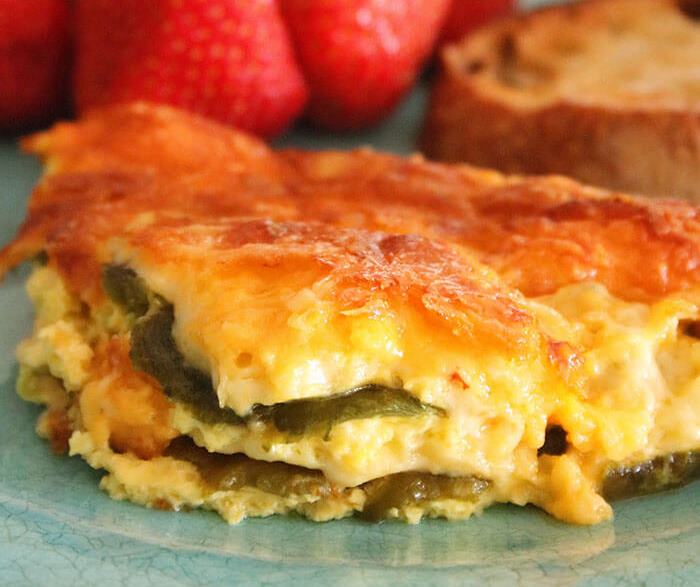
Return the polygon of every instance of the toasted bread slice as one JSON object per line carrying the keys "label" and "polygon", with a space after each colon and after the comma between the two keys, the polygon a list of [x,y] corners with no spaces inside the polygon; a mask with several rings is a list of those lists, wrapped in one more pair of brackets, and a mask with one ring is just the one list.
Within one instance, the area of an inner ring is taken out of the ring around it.
{"label": "toasted bread slice", "polygon": [[442,71],[433,95],[422,143],[426,155],[439,160],[463,161],[519,173],[561,173],[605,187],[659,196],[676,196],[700,201],[700,0],[592,0],[548,9],[495,23],[444,51]]}

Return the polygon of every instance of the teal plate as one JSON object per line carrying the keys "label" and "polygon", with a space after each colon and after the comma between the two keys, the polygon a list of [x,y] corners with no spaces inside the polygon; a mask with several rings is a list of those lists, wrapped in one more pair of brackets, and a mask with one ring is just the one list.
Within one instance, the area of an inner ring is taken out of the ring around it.
{"label": "teal plate", "polygon": [[[467,522],[426,521],[416,527],[393,522],[375,526],[354,519],[318,524],[293,517],[249,520],[230,527],[215,515],[207,512],[174,513],[150,510],[129,503],[112,501],[98,489],[99,474],[77,458],[55,457],[33,431],[38,408],[21,401],[14,392],[16,373],[14,346],[31,329],[32,311],[23,290],[26,267],[13,272],[0,288],[0,585],[49,585],[56,587],[99,583],[103,587],[117,586],[253,584],[350,585],[385,584],[446,585],[496,583],[583,584],[608,585],[617,583],[674,584],[700,584],[700,507],[700,483],[681,490],[616,504],[614,521],[594,527],[565,526],[533,508],[498,506]],[[340,139],[299,129],[280,140],[280,144],[317,148],[343,148],[367,143],[383,149],[407,152],[415,142],[418,116],[426,98],[423,90],[417,90],[394,117],[375,132]],[[39,163],[19,153],[14,144],[6,140],[0,147],[0,243],[8,242],[24,215],[27,195],[39,174]]]}

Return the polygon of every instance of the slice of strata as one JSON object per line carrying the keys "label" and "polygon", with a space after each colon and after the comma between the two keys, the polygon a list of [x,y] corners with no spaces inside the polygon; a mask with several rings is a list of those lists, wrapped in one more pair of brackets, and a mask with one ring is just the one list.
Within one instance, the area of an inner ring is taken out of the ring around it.
{"label": "slice of strata", "polygon": [[0,253],[2,268],[34,258],[28,291],[37,311],[34,333],[18,347],[20,395],[47,406],[37,428],[57,450],[68,450],[107,472],[100,483],[114,497],[163,508],[207,507],[234,523],[244,517],[297,511],[317,521],[357,514],[373,521],[394,516],[415,522],[425,515],[463,519],[495,502],[533,503],[569,523],[596,523],[612,515],[607,500],[686,483],[700,473],[700,345],[696,325],[700,312],[700,225],[697,208],[678,202],[643,201],[590,189],[560,178],[512,178],[466,167],[450,167],[362,151],[347,153],[274,152],[251,138],[172,109],[137,103],[102,111],[30,138],[25,146],[46,158],[47,172],[31,198],[28,218],[16,239]]}

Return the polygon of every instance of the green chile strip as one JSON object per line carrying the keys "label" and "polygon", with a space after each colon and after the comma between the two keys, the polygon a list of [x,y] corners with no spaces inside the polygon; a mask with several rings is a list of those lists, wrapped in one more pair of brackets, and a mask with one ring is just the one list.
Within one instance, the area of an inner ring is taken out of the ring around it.
{"label": "green chile strip", "polygon": [[142,279],[130,268],[123,265],[110,264],[103,267],[102,272],[102,284],[105,291],[112,300],[126,311],[138,317],[145,315],[150,305],[148,288]]}
{"label": "green chile strip", "polygon": [[[319,471],[280,462],[268,462],[255,460],[241,454],[228,455],[212,453],[195,445],[190,438],[180,437],[173,440],[166,450],[165,455],[192,463],[211,491],[233,490],[249,486],[279,496],[303,495],[326,496],[342,494],[345,490],[334,485]],[[363,511],[357,512],[358,516],[369,521],[378,522],[388,517],[391,509],[423,504],[442,499],[453,499],[474,503],[490,486],[490,482],[474,477],[456,477],[410,472],[391,475],[365,483],[362,487],[367,496]]]}
{"label": "green chile strip", "polygon": [[334,425],[349,420],[386,416],[413,417],[430,414],[445,416],[445,410],[422,402],[405,391],[374,384],[369,384],[351,390],[345,393],[329,397],[294,400],[270,406],[255,406],[252,417],[264,421],[271,421],[278,430],[298,435],[313,431],[324,431],[327,436]]}
{"label": "green chile strip", "polygon": [[[211,423],[222,422],[240,425],[245,421],[232,410],[220,407],[211,379],[208,375],[188,365],[179,350],[172,334],[174,319],[173,306],[158,296],[150,293],[142,279],[130,268],[119,265],[108,265],[103,270],[103,285],[106,292],[114,302],[138,317],[132,330],[130,358],[134,366],[154,377],[170,397],[190,405],[201,420]],[[413,417],[431,414],[443,416],[445,412],[440,408],[423,403],[405,391],[374,384],[369,384],[329,397],[295,400],[268,406],[256,405],[249,417],[254,420],[273,423],[280,431],[295,434],[302,434],[312,431],[323,431],[327,436],[334,425],[348,420],[387,416]]]}
{"label": "green chile strip", "polygon": [[201,420],[212,423],[221,422],[240,425],[244,420],[232,410],[220,408],[210,377],[204,373],[186,364],[183,357],[177,347],[172,334],[174,319],[173,307],[169,304],[163,305],[155,303],[146,315],[137,320],[132,330],[130,358],[134,366],[155,378],[169,396],[189,405]]}
{"label": "green chile strip", "polygon": [[401,509],[405,507],[443,499],[453,499],[469,502],[476,502],[480,495],[490,487],[490,482],[477,477],[453,477],[424,473],[406,472],[392,475],[371,481],[363,486],[367,494],[367,498],[363,511],[358,515],[366,520],[376,522],[388,517],[391,508]]}
{"label": "green chile strip", "polygon": [[174,317],[172,306],[159,297],[152,294],[144,282],[133,269],[123,265],[110,264],[103,267],[102,274],[103,287],[108,296],[125,310],[137,318],[131,333],[131,345],[130,358],[134,366],[152,376],[160,383],[167,395],[190,406],[200,420],[212,423],[220,422],[239,424],[244,421],[231,409],[222,409],[219,405],[210,377],[198,370],[187,365],[172,336]]}
{"label": "green chile strip", "polygon": [[657,457],[651,460],[631,465],[626,465],[608,470],[603,482],[603,494],[606,499],[613,500],[649,494],[669,489],[680,487],[700,478],[700,452],[691,451],[678,453]]}
{"label": "green chile strip", "polygon": [[254,487],[262,491],[280,496],[303,495],[327,496],[342,491],[330,483],[320,471],[280,462],[270,462],[255,460],[241,454],[232,455],[213,453],[195,445],[192,440],[186,437],[180,437],[173,440],[166,450],[165,455],[190,462],[196,467],[203,480],[212,491],[239,489],[243,487]]}

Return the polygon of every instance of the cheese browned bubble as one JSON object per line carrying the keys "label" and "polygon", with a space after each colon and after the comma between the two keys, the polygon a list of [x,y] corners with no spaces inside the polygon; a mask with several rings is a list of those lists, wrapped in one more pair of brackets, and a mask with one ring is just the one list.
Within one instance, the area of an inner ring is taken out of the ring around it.
{"label": "cheese browned bubble", "polygon": [[[49,406],[39,428],[45,436],[70,435],[70,451],[108,472],[101,484],[111,495],[156,507],[209,507],[233,522],[245,516],[298,511],[318,521],[363,512],[367,518],[467,517],[494,502],[533,503],[571,523],[596,523],[611,516],[604,483],[629,465],[700,449],[700,345],[689,326],[698,319],[698,277],[690,259],[699,257],[700,229],[692,206],[615,197],[560,179],[518,179],[463,167],[446,167],[365,152],[324,154],[274,153],[248,138],[171,109],[136,104],[105,111],[31,139],[33,147],[49,155],[49,172],[35,192],[25,227],[0,258],[6,265],[44,249],[49,264],[36,266],[27,286],[38,311],[34,334],[19,347],[21,395]],[[675,457],[674,473],[653,478],[656,485],[678,483],[694,472],[694,460]],[[117,270],[134,279],[132,286],[103,288],[105,274]],[[630,263],[645,263],[650,277],[641,279]],[[639,247],[621,254],[635,237]]]}

